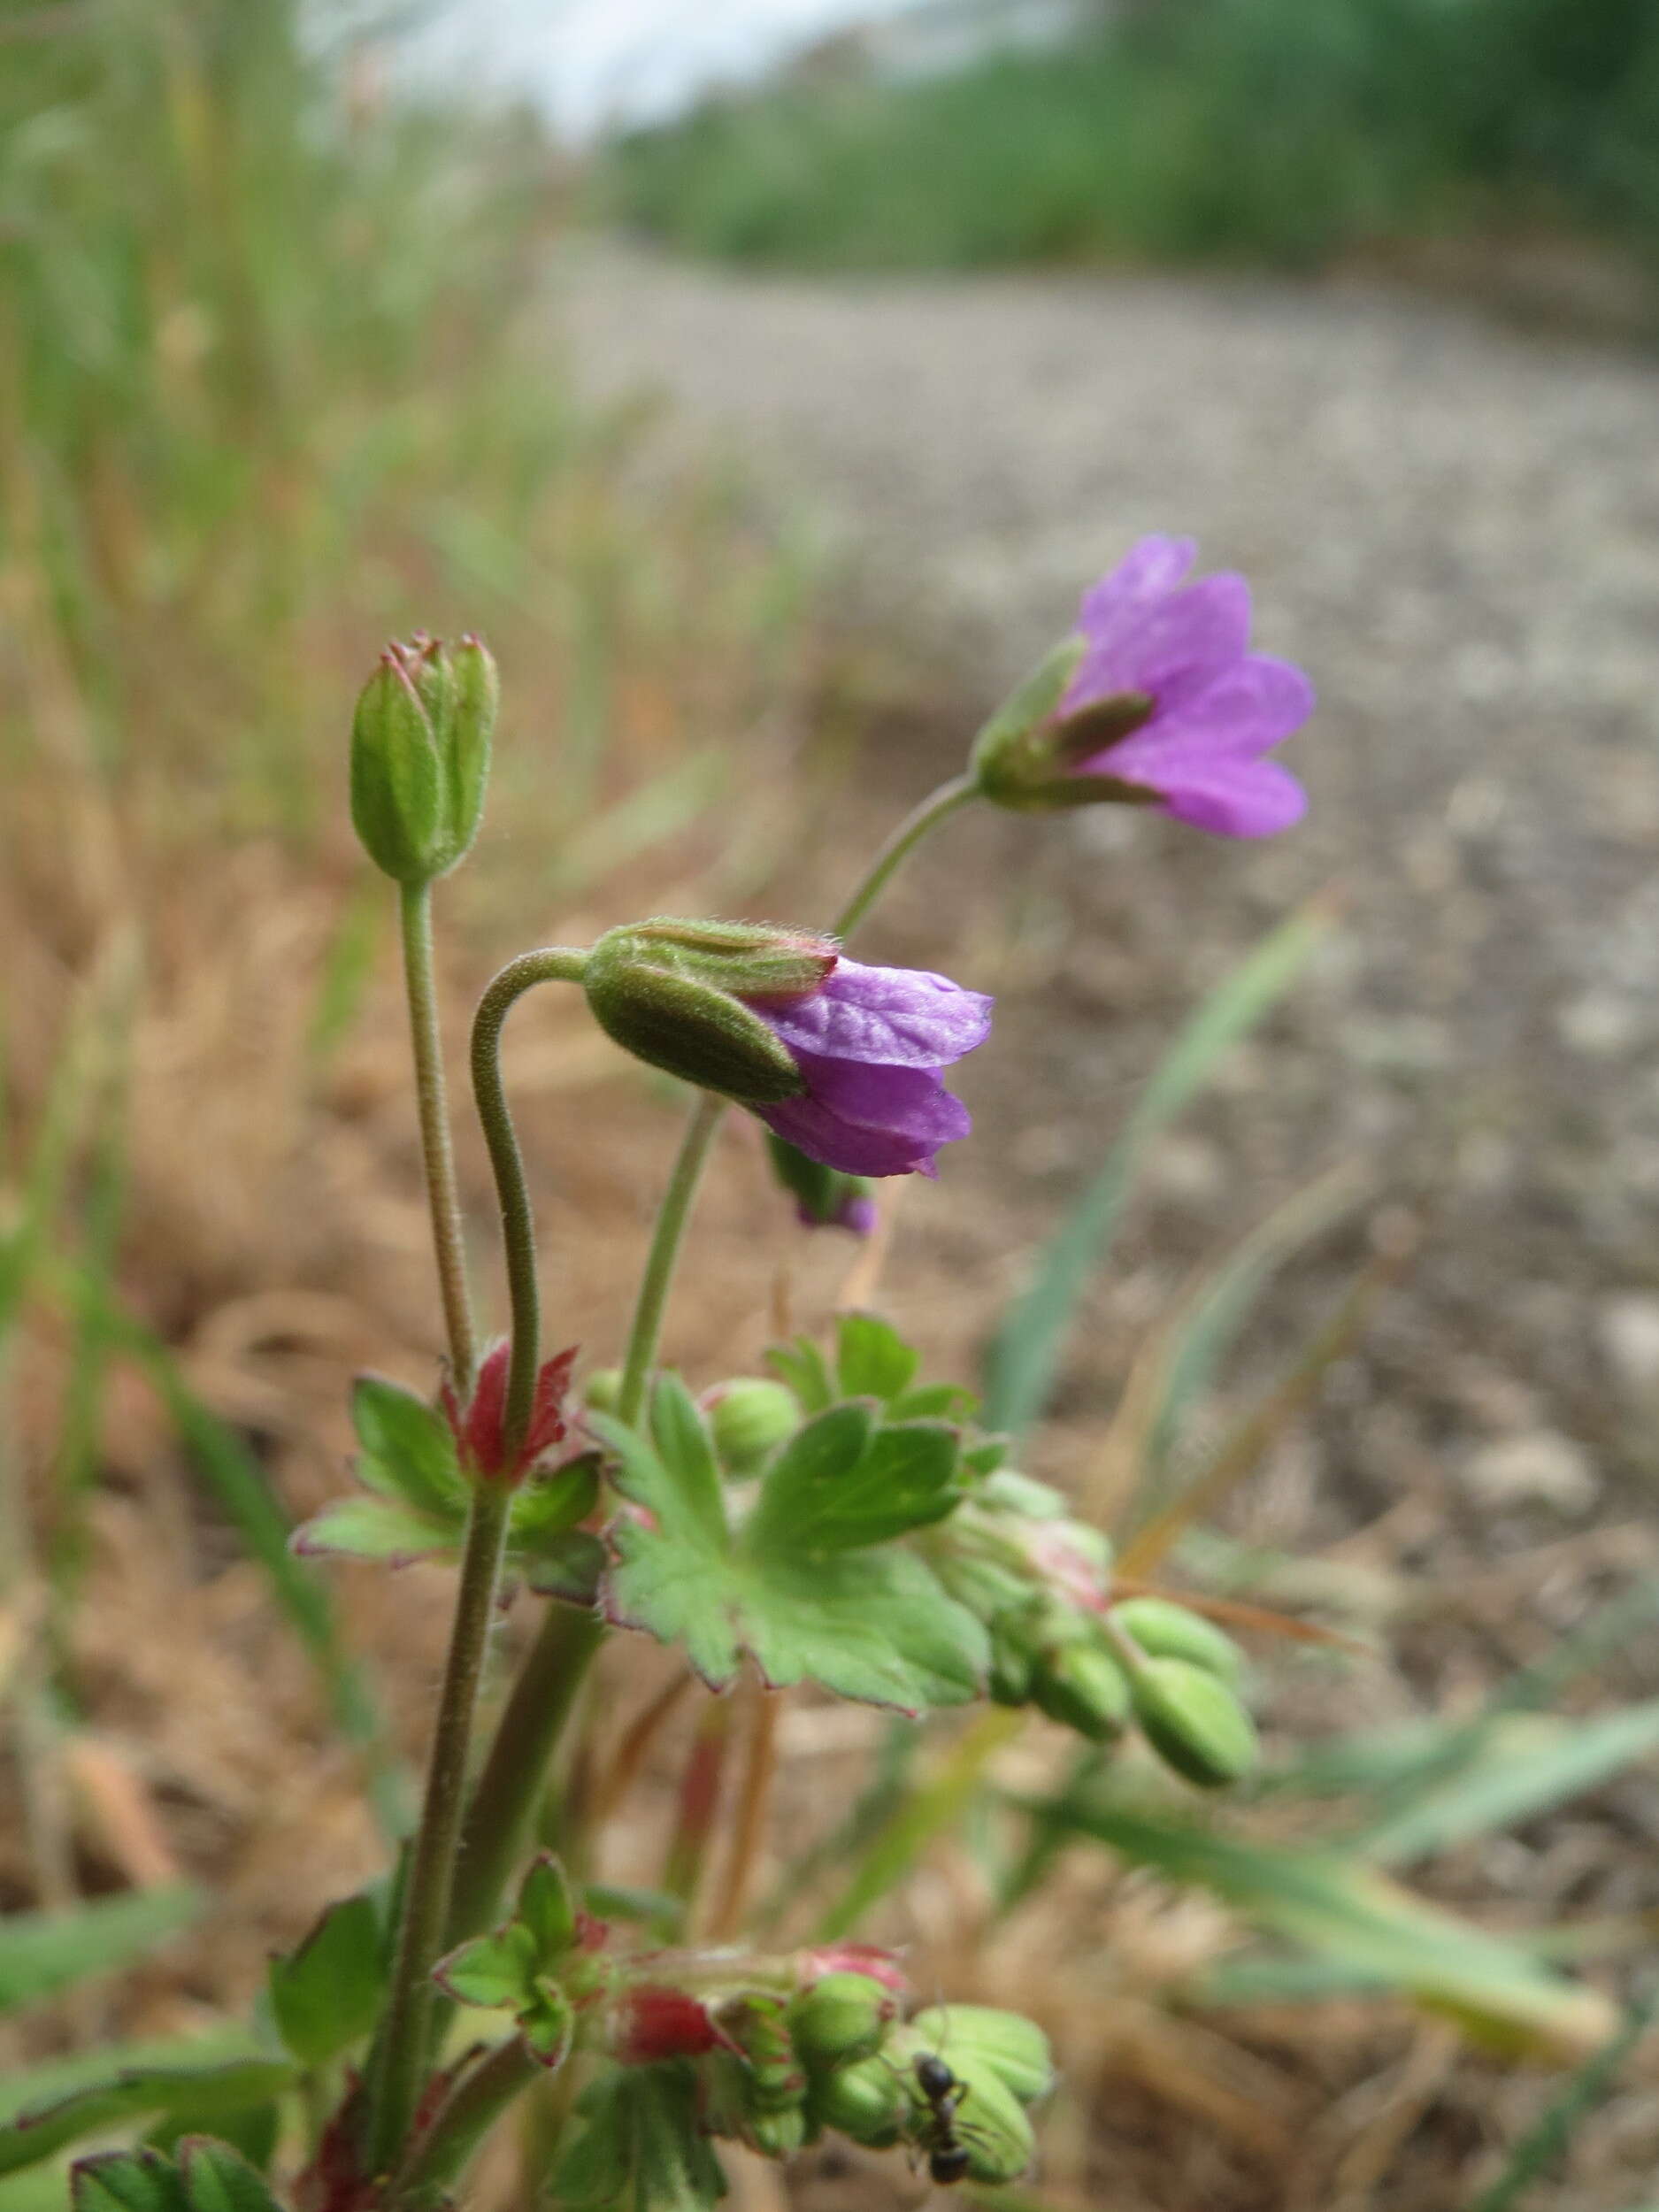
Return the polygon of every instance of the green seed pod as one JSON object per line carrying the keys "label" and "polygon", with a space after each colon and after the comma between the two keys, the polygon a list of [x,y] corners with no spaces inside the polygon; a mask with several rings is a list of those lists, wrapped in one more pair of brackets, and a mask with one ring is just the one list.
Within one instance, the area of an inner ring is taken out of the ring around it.
{"label": "green seed pod", "polygon": [[455,649],[419,634],[388,649],[357,702],[351,740],[350,790],[354,826],[369,856],[384,872],[407,886],[430,882],[457,864],[476,836],[484,803],[498,683],[493,660],[476,639],[466,638]]}
{"label": "green seed pod", "polygon": [[895,2143],[910,2114],[910,2101],[901,2072],[882,2056],[835,2069],[814,2085],[814,2111],[822,2123],[866,2147],[882,2148]]}
{"label": "green seed pod", "polygon": [[871,1977],[852,1971],[828,1973],[792,2002],[788,2023],[795,2049],[810,2067],[842,2065],[867,2058],[879,2050],[887,2026],[895,2016],[896,2003],[893,1993]]}
{"label": "green seed pod", "polygon": [[773,1450],[800,1426],[803,1417],[798,1400],[783,1383],[761,1378],[741,1378],[718,1386],[704,1402],[718,1455],[728,1472],[740,1477],[756,1472]]}
{"label": "green seed pod", "polygon": [[1132,1708],[1131,1686],[1120,1664],[1101,1645],[1091,1640],[1069,1642],[1050,1655],[1034,1671],[1032,1698],[1044,1714],[1095,1743],[1114,1741],[1127,1725]]}
{"label": "green seed pod", "polygon": [[1159,1597],[1144,1596],[1126,1600],[1112,1607],[1111,1618],[1149,1657],[1179,1658],[1206,1670],[1231,1686],[1237,1686],[1242,1672],[1242,1655],[1234,1641],[1208,1619],[1182,1605]]}
{"label": "green seed pod", "polygon": [[1198,1786],[1219,1787],[1237,1780],[1251,1769],[1257,1755],[1257,1739],[1252,1721],[1233,1690],[1213,1672],[1179,1657],[1149,1659],[1133,1677],[1133,1709],[1146,1740],[1171,1768]]}
{"label": "green seed pod", "polygon": [[995,2073],[1018,2101],[1025,2105],[1048,2094],[1054,2085],[1054,2069],[1048,2039],[1040,2027],[1024,2016],[1000,2008],[964,2004],[949,2004],[919,2012],[910,2024],[910,2034],[922,2038],[926,2047],[941,2052],[958,2073],[968,2068],[987,2068]]}
{"label": "green seed pod", "polygon": [[833,967],[837,955],[831,941],[805,933],[738,924],[700,924],[661,918],[606,932],[588,956],[582,979],[594,1017],[612,1039],[636,1057],[676,1077],[752,1106],[779,1102],[802,1094],[806,1085],[794,1055],[745,998],[800,995],[816,988]]}

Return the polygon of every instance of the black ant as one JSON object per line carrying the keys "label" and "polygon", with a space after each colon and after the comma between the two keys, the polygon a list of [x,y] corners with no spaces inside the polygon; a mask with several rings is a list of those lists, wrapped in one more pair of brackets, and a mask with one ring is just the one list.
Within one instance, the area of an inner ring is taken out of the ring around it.
{"label": "black ant", "polygon": [[918,2086],[928,2108],[928,2116],[919,2146],[927,2153],[929,2177],[936,2184],[946,2187],[965,2179],[971,2166],[970,2150],[958,2139],[955,2115],[970,2091],[940,2055],[925,2053],[913,2059],[913,2070]]}

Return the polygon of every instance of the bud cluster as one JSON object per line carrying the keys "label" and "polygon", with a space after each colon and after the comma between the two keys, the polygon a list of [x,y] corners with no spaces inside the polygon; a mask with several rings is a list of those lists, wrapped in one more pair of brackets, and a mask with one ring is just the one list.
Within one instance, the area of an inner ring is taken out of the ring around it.
{"label": "bud cluster", "polygon": [[952,1595],[985,1622],[991,1641],[990,1695],[1012,1708],[1029,1704],[1096,1744],[1114,1743],[1133,1724],[1165,1764],[1195,1786],[1214,1787],[1237,1781],[1255,1763],[1255,1731],[1239,1694],[1242,1659],[1233,1641],[1202,1616],[1171,1599],[1143,1594],[1114,1601],[1110,1581],[1111,1547],[1100,1532],[1067,1516],[1059,1494],[1010,1470],[997,1470],[926,1540],[931,1564]]}

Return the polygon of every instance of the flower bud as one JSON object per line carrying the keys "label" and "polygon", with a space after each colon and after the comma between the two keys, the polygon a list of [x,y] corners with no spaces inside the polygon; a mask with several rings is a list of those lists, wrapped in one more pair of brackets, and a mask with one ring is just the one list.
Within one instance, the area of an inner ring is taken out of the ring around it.
{"label": "flower bud", "polygon": [[583,1386],[582,1398],[584,1410],[613,1414],[620,1402],[623,1371],[620,1368],[611,1367],[594,1371],[587,1379]]}
{"label": "flower bud", "polygon": [[1110,1653],[1092,1640],[1071,1641],[1051,1652],[1034,1671],[1031,1695],[1042,1713],[1096,1743],[1114,1741],[1126,1725],[1132,1708],[1131,1687],[1125,1672]]}
{"label": "flower bud", "polygon": [[803,932],[740,924],[689,922],[659,918],[609,931],[594,945],[582,979],[594,1017],[616,1042],[651,1066],[751,1106],[778,1103],[803,1093],[806,1080],[787,1045],[744,1000],[799,997],[814,991],[834,967],[838,955],[831,941]]}
{"label": "flower bud", "polygon": [[741,1378],[717,1387],[705,1402],[716,1447],[723,1464],[733,1475],[742,1476],[757,1471],[773,1449],[801,1426],[802,1409],[793,1393],[782,1383],[762,1378]]}
{"label": "flower bud", "polygon": [[808,2138],[809,2122],[803,2103],[776,2111],[757,2111],[749,2117],[746,2132],[754,2148],[763,2155],[775,2159],[791,2158],[803,2148]]}
{"label": "flower bud", "polygon": [[1253,1722],[1232,1689],[1213,1672],[1181,1658],[1155,1658],[1135,1671],[1132,1686],[1134,1713],[1147,1740],[1169,1766],[1198,1786],[1219,1787],[1240,1779],[1255,1763],[1258,1745]]}
{"label": "flower bud", "polygon": [[[1021,2104],[995,2069],[979,2054],[946,2040],[940,2052],[964,2092],[953,2132],[968,2159],[967,2177],[988,2185],[1002,2185],[1016,2179],[1030,2166],[1035,2153],[1034,2131]],[[908,2137],[921,2150],[932,2150],[936,2145],[937,2121],[926,2101],[913,2090]]]}
{"label": "flower bud", "polygon": [[1242,1672],[1242,1655],[1234,1641],[1211,1622],[1187,1607],[1162,1598],[1148,1596],[1128,1599],[1112,1606],[1111,1619],[1150,1657],[1180,1658],[1213,1674],[1231,1686],[1236,1686]]}
{"label": "flower bud", "polygon": [[886,2026],[896,2016],[896,2002],[890,1992],[872,1978],[853,1971],[829,1974],[793,2001],[788,2022],[795,2050],[811,2066],[827,2066],[859,2061],[879,2050]]}
{"label": "flower bud", "polygon": [[1023,2105],[1046,2096],[1054,2086],[1054,2068],[1048,2038],[1035,2022],[1001,2008],[968,2004],[949,2004],[929,2008],[915,2016],[909,2031],[944,2054],[955,2069],[988,2067]]}
{"label": "flower bud", "polygon": [[868,1235],[875,1225],[876,1210],[868,1178],[844,1173],[822,1164],[775,1134],[768,1133],[767,1149],[776,1179],[795,1202],[797,1218],[805,1227],[839,1227],[858,1236]]}
{"label": "flower bud", "polygon": [[623,1987],[618,1993],[608,2023],[611,2054],[625,2065],[651,2063],[664,2059],[700,2055],[716,2048],[721,2039],[707,2008],[687,1992],[668,1985],[637,1984]]}
{"label": "flower bud", "polygon": [[481,819],[498,688],[494,662],[478,640],[468,637],[453,649],[422,634],[388,647],[359,697],[353,722],[350,762],[351,811],[357,835],[377,866],[402,884],[427,883],[455,866],[471,846]]}
{"label": "flower bud", "polygon": [[987,1686],[992,1701],[1009,1707],[1019,1708],[1031,1701],[1040,1654],[1019,1615],[997,1617],[991,1624],[991,1653]]}
{"label": "flower bud", "polygon": [[884,2148],[896,2142],[910,2112],[910,2098],[901,2073],[883,2057],[878,2056],[835,2069],[814,2086],[814,2110],[822,2123],[868,2147]]}

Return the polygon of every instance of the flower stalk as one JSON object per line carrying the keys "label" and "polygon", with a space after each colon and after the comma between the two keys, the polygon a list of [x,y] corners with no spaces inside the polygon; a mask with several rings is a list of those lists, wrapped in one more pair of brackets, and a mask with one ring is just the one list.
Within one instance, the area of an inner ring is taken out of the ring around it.
{"label": "flower stalk", "polygon": [[436,1268],[455,1386],[464,1394],[470,1384],[476,1360],[476,1339],[467,1281],[463,1223],[456,1176],[434,964],[431,882],[422,881],[399,885],[403,957],[419,1124]]}

